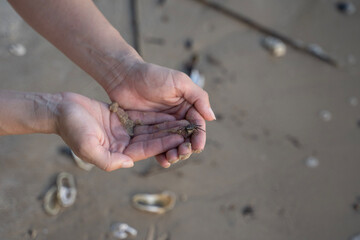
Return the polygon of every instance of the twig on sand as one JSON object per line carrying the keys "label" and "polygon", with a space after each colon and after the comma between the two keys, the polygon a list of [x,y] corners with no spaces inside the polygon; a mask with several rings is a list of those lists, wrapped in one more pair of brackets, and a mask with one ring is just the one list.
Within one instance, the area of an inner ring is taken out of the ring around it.
{"label": "twig on sand", "polygon": [[303,52],[324,62],[334,67],[338,67],[338,62],[333,58],[323,51],[318,51],[314,50],[314,44],[307,44],[301,41],[293,39],[276,31],[265,26],[240,13],[238,13],[219,4],[214,2],[203,0],[191,0],[203,5],[212,9],[215,11],[220,13],[232,19],[242,23],[266,35],[269,35],[279,39],[296,50]]}

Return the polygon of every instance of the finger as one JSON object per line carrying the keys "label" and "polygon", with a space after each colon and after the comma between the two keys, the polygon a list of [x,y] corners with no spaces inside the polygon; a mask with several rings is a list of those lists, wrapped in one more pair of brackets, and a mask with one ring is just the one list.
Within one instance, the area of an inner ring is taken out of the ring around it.
{"label": "finger", "polygon": [[102,146],[98,144],[95,140],[89,139],[86,144],[80,147],[76,154],[78,153],[81,159],[91,163],[104,170],[109,172],[121,168],[129,168],[134,165],[133,160],[129,157],[125,155],[118,152],[111,152]]}
{"label": "finger", "polygon": [[163,130],[161,131],[149,134],[143,134],[135,136],[131,139],[130,143],[140,142],[143,141],[147,141],[153,139],[159,138],[167,136],[174,134],[174,132],[170,131]]}
{"label": "finger", "polygon": [[[179,158],[178,151],[175,147],[175,149],[172,149],[166,152],[166,159],[169,163],[173,164],[177,162],[178,162]],[[182,145],[181,143],[180,147]]]}
{"label": "finger", "polygon": [[204,119],[209,121],[216,120],[215,114],[214,113],[210,106],[209,97],[207,92],[194,83],[192,81],[188,76],[184,74],[181,78],[183,80],[181,81],[174,82],[179,85],[177,87],[182,93],[184,98],[193,105],[194,105],[196,109],[201,115]]}
{"label": "finger", "polygon": [[179,121],[174,121],[161,123],[159,124],[153,125],[147,126],[149,125],[143,126],[136,126],[134,129],[134,134],[136,135],[145,134],[149,134],[157,132],[164,130],[170,129],[175,127],[184,126],[188,125],[190,123],[186,120],[177,120]]}
{"label": "finger", "polygon": [[[181,160],[185,160],[189,158],[191,156],[192,152],[192,147],[190,142],[185,142],[181,144],[178,148],[179,159]],[[190,141],[189,139],[188,141]]]}
{"label": "finger", "polygon": [[184,141],[184,138],[180,135],[176,134],[172,134],[172,135],[154,139],[147,141],[138,142],[130,144],[125,150],[124,153],[125,154],[135,161],[137,161],[145,159],[159,154],[167,151],[172,148],[176,147]]}
{"label": "finger", "polygon": [[195,108],[191,108],[188,112],[186,116],[187,119],[191,119],[191,123],[199,125],[202,130],[193,131],[195,132],[191,135],[191,140],[192,150],[197,153],[202,151],[204,149],[206,141],[206,131],[205,133],[206,127],[206,122]]}
{"label": "finger", "polygon": [[131,119],[136,122],[138,122],[141,124],[145,124],[147,125],[160,123],[170,121],[174,121],[177,119],[173,116],[165,113],[147,112],[131,111],[127,111],[128,114],[130,118]]}
{"label": "finger", "polygon": [[169,109],[163,112],[170,114],[176,118],[177,120],[184,119],[185,116],[190,107],[193,105],[186,101],[183,101],[182,103]]}
{"label": "finger", "polygon": [[163,153],[161,154],[155,156],[155,157],[157,161],[161,166],[165,168],[169,168],[171,165],[166,158],[165,154]]}

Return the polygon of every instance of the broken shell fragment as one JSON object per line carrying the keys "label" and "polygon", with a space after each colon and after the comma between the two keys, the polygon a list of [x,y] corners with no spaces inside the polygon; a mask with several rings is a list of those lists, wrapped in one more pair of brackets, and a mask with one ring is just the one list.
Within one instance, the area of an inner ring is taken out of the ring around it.
{"label": "broken shell fragment", "polygon": [[60,212],[61,208],[57,200],[57,188],[58,187],[54,186],[53,187],[49,189],[45,195],[44,200],[44,209],[46,213],[53,216],[58,214]]}
{"label": "broken shell fragment", "polygon": [[197,85],[202,88],[204,88],[205,82],[205,77],[201,74],[200,73],[198,69],[192,69],[190,75],[191,80]]}
{"label": "broken shell fragment", "polygon": [[81,159],[77,156],[75,154],[72,150],[71,153],[74,160],[78,167],[86,171],[90,171],[94,166],[95,165],[86,162]]}
{"label": "broken shell fragment", "polygon": [[279,39],[269,36],[267,36],[262,40],[262,44],[264,47],[266,49],[273,55],[277,57],[280,57],[285,55],[286,53],[286,46],[284,42],[283,42]]}
{"label": "broken shell fragment", "polygon": [[11,44],[8,49],[8,50],[12,55],[17,56],[23,56],[25,55],[27,51],[25,46],[21,44]]}
{"label": "broken shell fragment", "polygon": [[57,197],[59,204],[63,207],[68,207],[74,204],[76,199],[77,191],[76,189],[74,177],[70,174],[65,172],[63,172],[58,175],[57,180],[57,189],[58,189],[57,193]]}
{"label": "broken shell fragment", "polygon": [[316,157],[312,156],[309,156],[309,157],[305,159],[305,163],[307,167],[311,168],[315,168],[319,166],[319,161]]}
{"label": "broken shell fragment", "polygon": [[357,97],[350,97],[348,100],[349,104],[352,106],[356,107],[359,103],[359,101]]}
{"label": "broken shell fragment", "polygon": [[331,121],[332,117],[332,115],[330,111],[326,110],[323,110],[319,112],[319,116],[323,121],[327,122]]}
{"label": "broken shell fragment", "polygon": [[137,235],[137,230],[129,226],[128,224],[124,223],[114,223],[111,227],[111,231],[114,237],[120,239],[135,238]]}
{"label": "broken shell fragment", "polygon": [[173,209],[175,205],[176,199],[176,195],[172,192],[168,191],[164,191],[164,192],[157,194],[137,194],[133,196],[132,201],[133,207],[139,210],[152,213],[163,214],[168,211]]}

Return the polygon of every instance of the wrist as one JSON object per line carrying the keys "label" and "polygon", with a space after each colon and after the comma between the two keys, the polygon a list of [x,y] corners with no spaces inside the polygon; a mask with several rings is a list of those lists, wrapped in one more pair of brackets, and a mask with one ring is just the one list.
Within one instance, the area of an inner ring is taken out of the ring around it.
{"label": "wrist", "polygon": [[[124,79],[125,79],[129,72],[135,65],[140,64],[145,62],[138,53],[128,44],[123,40],[120,42],[122,43],[118,42],[118,49],[114,50],[111,52],[105,53],[104,57],[100,60],[104,68],[101,71],[102,73],[99,78],[94,78],[104,89],[108,94],[115,87]],[[121,36],[118,37],[121,38]]]}
{"label": "wrist", "polygon": [[33,131],[39,133],[58,134],[58,128],[59,110],[59,106],[63,98],[61,93],[52,94],[44,93],[31,93],[27,94],[27,98],[31,100],[34,108],[34,115],[35,123],[33,124],[34,128]]}

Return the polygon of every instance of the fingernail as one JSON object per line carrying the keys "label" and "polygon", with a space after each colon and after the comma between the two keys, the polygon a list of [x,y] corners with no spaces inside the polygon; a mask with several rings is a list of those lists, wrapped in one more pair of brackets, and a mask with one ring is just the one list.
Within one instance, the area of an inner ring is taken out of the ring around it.
{"label": "fingernail", "polygon": [[169,168],[171,165],[168,161],[167,164],[162,167],[166,168]]}
{"label": "fingernail", "polygon": [[191,153],[188,154],[180,155],[179,156],[180,161],[181,160],[185,160],[189,158],[191,155]]}
{"label": "fingernail", "polygon": [[132,161],[126,161],[122,163],[122,168],[130,168],[134,166],[134,162]]}
{"label": "fingernail", "polygon": [[204,150],[202,149],[193,150],[195,151],[193,152],[198,154],[202,152]]}
{"label": "fingernail", "polygon": [[178,159],[172,159],[174,160],[169,160],[169,163],[174,164],[178,162],[180,160]]}
{"label": "fingernail", "polygon": [[210,113],[214,120],[216,120],[216,118],[215,114],[211,108],[211,106],[209,109]]}

